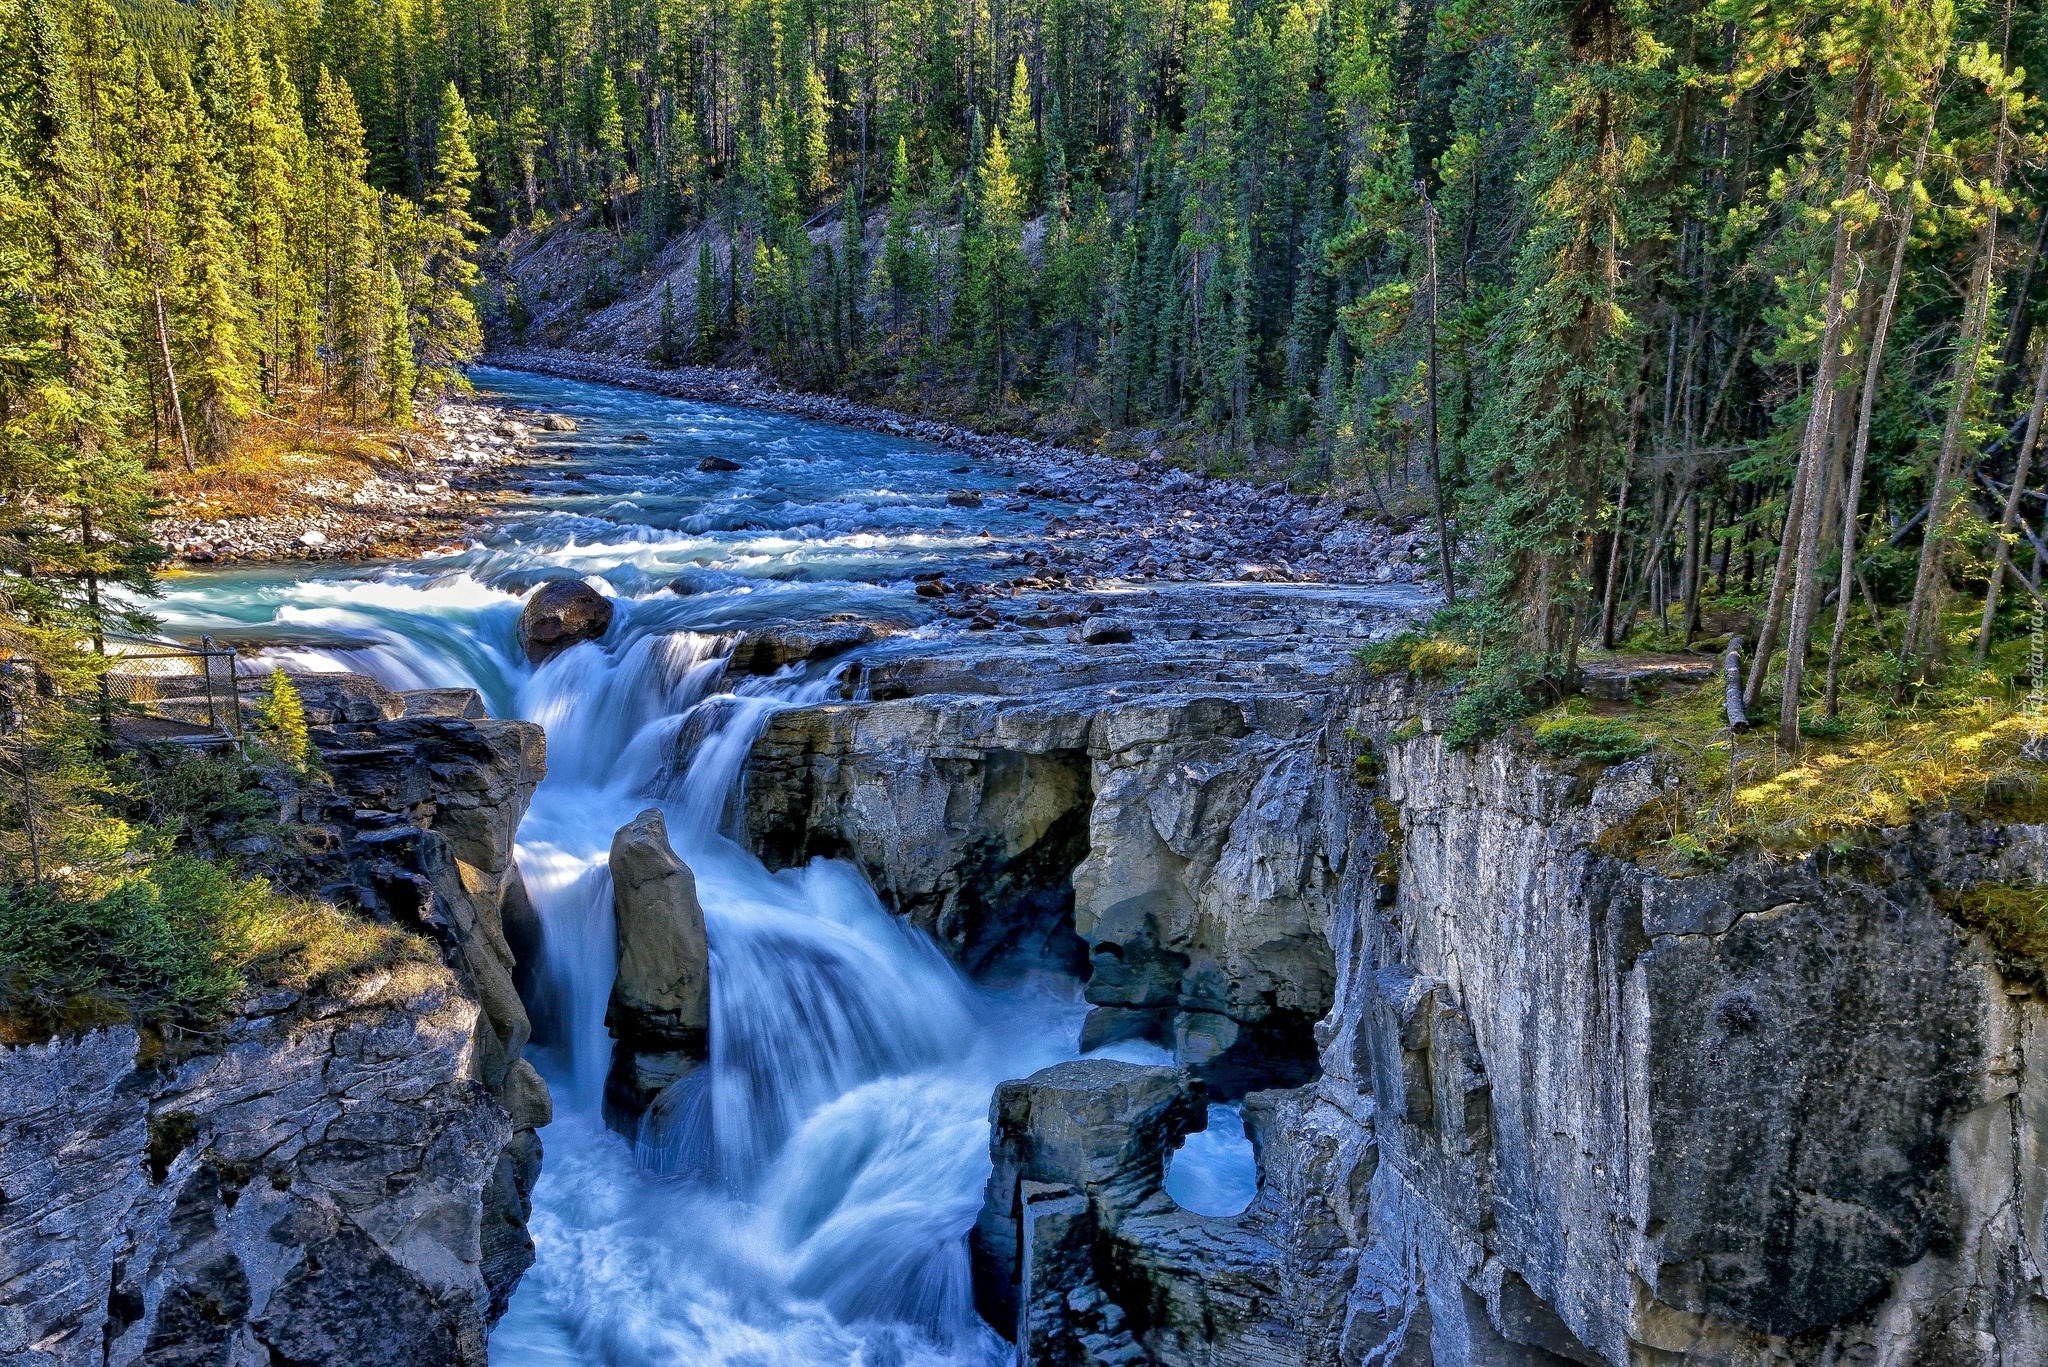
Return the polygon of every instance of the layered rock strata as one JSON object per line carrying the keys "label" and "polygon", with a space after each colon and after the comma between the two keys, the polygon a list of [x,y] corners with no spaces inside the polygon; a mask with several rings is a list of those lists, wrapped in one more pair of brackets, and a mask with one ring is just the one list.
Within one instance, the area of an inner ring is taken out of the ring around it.
{"label": "layered rock strata", "polygon": [[1313,1066],[1312,1023],[1329,1009],[1336,977],[1327,935],[1336,877],[1315,842],[1328,805],[1330,725],[1357,645],[1395,630],[1414,608],[1412,595],[1245,589],[1233,592],[1174,590],[1109,595],[1133,639],[1102,642],[893,640],[858,654],[844,677],[849,694],[889,697],[779,712],[757,742],[749,765],[744,822],[751,840],[772,866],[824,855],[853,859],[892,906],[949,946],[970,970],[1052,964],[1086,976],[1096,1038],[1144,1036],[1167,1042],[1221,1095],[1308,1076]]}
{"label": "layered rock strata", "polygon": [[977,965],[1024,946],[1055,961],[1068,924],[1086,948],[1089,1045],[1138,1034],[1172,1044],[1188,1073],[1243,1106],[1259,1154],[1260,1194],[1246,1214],[1221,1222],[1179,1211],[1162,1192],[1107,1207],[1082,1170],[1022,1163],[1031,1133],[1098,1131],[1099,1080],[1042,1077],[1007,1087],[992,1111],[997,1172],[976,1244],[992,1323],[1024,1336],[1025,1361],[1663,1367],[1694,1363],[2008,1367],[2048,1360],[2048,1062],[2041,966],[2007,960],[1946,910],[1972,887],[2048,880],[2048,829],[1941,818],[1789,862],[1751,857],[1685,879],[1659,876],[1632,858],[1672,794],[1655,761],[1568,772],[1510,739],[1451,753],[1434,733],[1444,699],[1405,680],[1371,678],[1348,652],[1399,612],[1334,594],[1325,613],[1277,595],[1243,600],[1211,591],[1199,602],[1135,593],[1104,604],[1132,641],[890,642],[863,648],[845,674],[847,700],[777,715],[754,750],[745,817],[753,841],[774,862],[831,854],[854,859],[898,909]]}
{"label": "layered rock strata", "polygon": [[478,1009],[445,968],[420,966],[374,980],[344,999],[300,1004],[286,994],[230,1021],[202,1054],[179,1061],[142,1055],[136,1031],[124,1028],[0,1052],[0,1361],[31,1367],[179,1364],[347,1363],[419,1367],[486,1363],[486,1335],[506,1286],[494,1286],[491,1199],[514,1123],[474,1075]]}
{"label": "layered rock strata", "polygon": [[539,727],[484,718],[473,693],[390,694],[369,681],[328,680],[314,695],[312,737],[328,779],[291,792],[279,819],[291,847],[256,850],[289,883],[430,936],[445,962],[381,976],[338,998],[302,1000],[287,991],[250,1002],[210,1032],[144,1039],[128,1028],[0,1051],[0,1360],[29,1363],[484,1364],[486,1336],[534,1255],[525,1224],[550,1107],[546,1086],[521,1053],[532,1028],[512,981],[516,962],[506,931],[532,918],[513,857],[513,834],[545,766]]}

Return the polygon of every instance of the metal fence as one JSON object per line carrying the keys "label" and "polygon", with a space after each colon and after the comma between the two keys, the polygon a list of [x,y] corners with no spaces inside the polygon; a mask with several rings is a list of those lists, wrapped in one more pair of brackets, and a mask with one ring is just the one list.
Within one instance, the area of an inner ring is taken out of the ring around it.
{"label": "metal fence", "polygon": [[109,667],[103,676],[103,698],[110,721],[117,711],[125,718],[155,719],[157,726],[129,722],[119,729],[137,731],[139,739],[203,744],[210,736],[240,741],[243,730],[235,650],[203,635],[196,647],[175,642],[108,636]]}

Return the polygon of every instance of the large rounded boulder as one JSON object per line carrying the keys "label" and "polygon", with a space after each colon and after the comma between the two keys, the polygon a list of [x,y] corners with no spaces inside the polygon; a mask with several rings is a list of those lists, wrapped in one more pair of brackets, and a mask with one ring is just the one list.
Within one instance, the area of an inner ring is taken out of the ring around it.
{"label": "large rounded boulder", "polygon": [[579,641],[598,640],[609,628],[615,611],[609,600],[581,580],[557,580],[545,584],[527,601],[519,621],[519,638],[530,663],[539,665]]}

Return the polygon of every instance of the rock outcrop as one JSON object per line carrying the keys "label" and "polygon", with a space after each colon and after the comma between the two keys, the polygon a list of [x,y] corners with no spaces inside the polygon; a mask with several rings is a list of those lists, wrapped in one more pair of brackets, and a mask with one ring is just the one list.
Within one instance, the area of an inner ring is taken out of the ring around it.
{"label": "rock outcrop", "polygon": [[539,952],[530,904],[513,855],[518,825],[545,770],[545,735],[535,723],[445,714],[481,712],[475,695],[452,700],[443,689],[427,695],[397,694],[405,714],[419,708],[439,714],[315,727],[310,734],[335,795],[322,807],[294,814],[324,839],[302,877],[311,891],[429,934],[479,1007],[472,1052],[473,1073],[511,1116],[512,1132],[486,1196],[485,1258],[499,1314],[534,1255],[525,1223],[541,1161],[539,1130],[552,1116],[547,1086],[522,1052],[533,1029],[514,979],[520,966],[508,936],[508,921]]}
{"label": "rock outcrop", "polygon": [[896,628],[886,624],[861,620],[848,615],[837,615],[816,621],[787,623],[751,630],[741,637],[728,656],[725,683],[729,689],[748,676],[769,676],[790,665],[820,660],[872,642]]}
{"label": "rock outcrop", "polygon": [[[1374,1154],[1365,1198],[1336,1222],[1358,1258],[1341,1325],[1326,1316],[1330,1347],[1347,1362],[1425,1342],[1435,1363],[1967,1363],[1995,1367],[2048,1356],[2043,1106],[2048,1090],[2040,991],[1935,905],[1942,890],[2038,878],[2048,866],[2048,830],[1942,821],[1892,832],[1851,859],[1824,851],[1787,865],[1754,861],[1676,881],[1622,858],[1630,820],[1664,793],[1651,760],[1611,769],[1595,784],[1532,762],[1504,741],[1461,755],[1428,736],[1390,748],[1385,796],[1397,821],[1365,828],[1338,930],[1344,986],[1322,1031],[1324,1072],[1302,1121]],[[1384,857],[1398,868],[1398,892],[1382,907],[1360,873]],[[1385,725],[1369,698],[1358,720]]]}
{"label": "rock outcrop", "polygon": [[1972,886],[2048,881],[2048,828],[1931,821],[1791,862],[1751,859],[1677,880],[1634,863],[1628,843],[1668,790],[1648,758],[1587,778],[1504,741],[1449,753],[1431,728],[1440,697],[1354,668],[1346,647],[1398,613],[1207,590],[1198,604],[1163,593],[1117,595],[1091,612],[1130,627],[1131,640],[882,642],[857,653],[842,701],[778,714],[756,743],[745,812],[750,837],[773,863],[832,853],[860,863],[885,899],[978,967],[1007,936],[1044,956],[1070,925],[1086,952],[1087,1046],[1140,1035],[1172,1045],[1187,1072],[1243,1106],[1259,1154],[1260,1196],[1223,1222],[1179,1211],[1161,1192],[1106,1207],[1086,1168],[1024,1163],[1046,1125],[1078,1137],[1118,1110],[1081,1076],[1008,1084],[993,1116],[997,1176],[975,1242],[992,1322],[1024,1334],[1025,1361],[1491,1367],[1883,1364],[1887,1367],[2003,1367],[2048,1360],[2048,1013],[2039,966],[2008,961],[1943,909]]}
{"label": "rock outcrop", "polygon": [[609,628],[615,611],[610,601],[582,580],[556,580],[543,584],[526,602],[518,622],[519,639],[529,662],[538,666],[578,642],[600,639]]}
{"label": "rock outcrop", "polygon": [[846,688],[871,700],[782,711],[769,722],[751,757],[744,815],[752,843],[773,866],[823,855],[852,858],[889,903],[949,946],[972,972],[1018,958],[1077,971],[1102,1014],[1089,1025],[1093,1039],[1145,1036],[1169,1043],[1220,1095],[1303,1080],[1313,1072],[1312,1024],[1332,1004],[1336,970],[1328,938],[1348,810],[1332,801],[1331,729],[1358,644],[1397,629],[1412,610],[1412,597],[1210,588],[1112,595],[1131,642],[885,643],[856,654]]}
{"label": "rock outcrop", "polygon": [[477,1007],[445,968],[416,965],[366,983],[343,999],[303,1003],[284,993],[231,1021],[200,1055],[144,1057],[136,1031],[124,1027],[0,1052],[0,1361],[26,1367],[124,1367],[128,1364],[348,1363],[353,1367],[485,1367],[487,1331],[505,1289],[491,1284],[489,1198],[514,1122],[473,1073]]}
{"label": "rock outcrop", "polygon": [[545,767],[539,727],[485,718],[473,692],[391,693],[354,676],[332,676],[312,688],[313,741],[327,779],[289,793],[279,817],[290,842],[255,850],[287,884],[430,936],[445,961],[380,976],[339,998],[302,1000],[288,991],[254,1000],[209,1032],[144,1041],[127,1028],[0,1051],[0,1359],[31,1364],[485,1364],[485,1338],[534,1255],[525,1224],[550,1107],[546,1085],[521,1054],[531,1026],[515,989],[504,920],[527,905],[513,856],[513,835]]}
{"label": "rock outcrop", "polygon": [[696,1069],[707,1059],[710,1018],[709,953],[704,920],[692,871],[671,849],[662,812],[650,808],[615,834],[609,858],[617,933],[617,970],[605,1022],[617,1042],[606,1090],[607,1108],[614,1122],[627,1129],[664,1089]]}

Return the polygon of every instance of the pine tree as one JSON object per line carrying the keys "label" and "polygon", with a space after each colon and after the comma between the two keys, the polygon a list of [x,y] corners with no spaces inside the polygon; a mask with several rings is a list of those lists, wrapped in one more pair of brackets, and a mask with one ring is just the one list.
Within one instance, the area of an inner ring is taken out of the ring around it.
{"label": "pine tree", "polygon": [[416,393],[438,394],[466,385],[461,369],[481,350],[482,332],[472,293],[480,275],[474,259],[476,240],[484,231],[468,211],[479,168],[467,141],[471,127],[466,105],[451,82],[443,88],[438,119],[438,149],[426,206],[432,213],[423,239],[422,268],[411,294],[414,346],[418,358]]}
{"label": "pine tree", "polygon": [[191,87],[180,78],[180,107],[184,150],[180,189],[184,271],[175,331],[186,353],[183,373],[185,398],[195,416],[201,445],[215,459],[226,455],[253,410],[259,384],[241,253],[234,250],[234,231],[224,212],[229,182],[215,162],[213,127]]}
{"label": "pine tree", "polygon": [[323,383],[346,402],[351,421],[358,420],[375,387],[375,332],[381,288],[374,266],[370,192],[361,179],[368,168],[362,125],[351,89],[322,70],[315,89],[319,118],[316,206],[320,261]]}
{"label": "pine tree", "polygon": [[63,33],[46,0],[32,0],[8,33],[6,119],[21,188],[0,198],[0,257],[14,290],[6,304],[10,363],[0,369],[0,394],[8,419],[4,435],[6,537],[0,537],[8,610],[31,622],[101,632],[125,616],[102,598],[101,585],[115,580],[147,594],[160,553],[149,540],[150,480],[127,440],[126,424],[134,408],[126,357],[114,324],[130,307],[110,267],[111,231],[95,200],[104,182],[79,102]]}
{"label": "pine tree", "polygon": [[999,128],[991,137],[974,179],[975,225],[972,238],[964,245],[965,260],[962,287],[962,311],[978,373],[998,406],[1008,400],[1011,375],[1022,341],[1023,309],[1031,280],[1021,244],[1022,197],[1008,157],[1004,136]]}
{"label": "pine tree", "polygon": [[709,364],[715,360],[720,332],[719,285],[715,256],[707,233],[700,241],[693,309],[693,349],[696,359],[701,363]]}
{"label": "pine tree", "polygon": [[664,367],[672,367],[680,361],[684,353],[678,316],[671,282],[664,280],[663,297],[658,320],[656,341],[650,353],[651,357]]}
{"label": "pine tree", "polygon": [[383,308],[380,371],[385,403],[384,417],[396,427],[411,427],[413,420],[413,399],[416,387],[414,344],[406,295],[394,266],[387,263],[383,270]]}
{"label": "pine tree", "polygon": [[1044,181],[1044,160],[1032,111],[1031,83],[1024,55],[1020,52],[1017,56],[1001,125],[1013,170],[1017,177],[1022,206],[1038,203],[1039,190]]}

